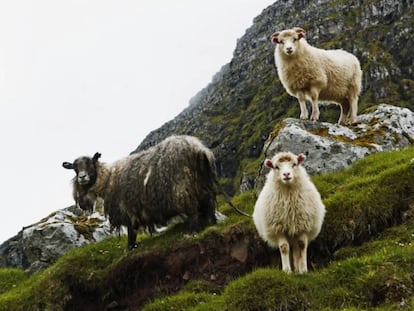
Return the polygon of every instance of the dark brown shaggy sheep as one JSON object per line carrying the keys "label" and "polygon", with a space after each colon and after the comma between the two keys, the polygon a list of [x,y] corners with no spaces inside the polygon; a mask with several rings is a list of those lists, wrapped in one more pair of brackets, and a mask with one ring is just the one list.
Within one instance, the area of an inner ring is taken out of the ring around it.
{"label": "dark brown shaggy sheep", "polygon": [[85,157],[79,157],[73,164],[66,162],[63,163],[63,166],[68,169],[75,169],[76,175],[73,181],[73,197],[78,207],[88,212],[92,212],[94,208],[94,203],[97,197],[92,194],[88,194],[88,190],[94,185],[97,179],[97,175],[96,164],[101,155],[100,153],[96,153],[93,158]]}
{"label": "dark brown shaggy sheep", "polygon": [[216,222],[215,210],[216,206],[217,182],[215,168],[215,161],[213,153],[200,142],[197,138],[189,136],[171,136],[155,146],[117,161],[109,166],[98,161],[101,155],[97,152],[93,158],[83,157],[76,159],[73,163],[63,162],[63,168],[75,170],[76,176],[73,181],[75,201],[84,209],[91,209],[96,198],[100,197],[104,199],[104,213],[109,216],[110,223],[116,228],[123,226],[128,227],[128,249],[133,248],[136,244],[136,233],[139,228],[147,228],[152,232],[155,226],[164,226],[172,217],[182,214],[187,215],[191,231],[198,231],[206,226]]}

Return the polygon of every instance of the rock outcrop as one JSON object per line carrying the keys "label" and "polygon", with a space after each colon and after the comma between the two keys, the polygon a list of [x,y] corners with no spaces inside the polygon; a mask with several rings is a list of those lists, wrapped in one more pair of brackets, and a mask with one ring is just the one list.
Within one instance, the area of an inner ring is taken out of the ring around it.
{"label": "rock outcrop", "polygon": [[27,272],[32,273],[36,272],[48,266],[57,260],[61,256],[71,249],[86,244],[99,241],[113,233],[109,223],[104,216],[97,212],[89,216],[83,215],[81,211],[74,207],[70,207],[62,210],[58,210],[40,221],[30,226],[24,228],[15,236],[0,245],[0,267],[14,267],[26,269]]}
{"label": "rock outcrop", "polygon": [[[324,122],[303,121],[291,118],[286,119],[279,123],[269,137],[264,146],[264,158],[270,158],[279,151],[290,151],[297,154],[302,153],[306,155],[308,159],[303,163],[309,174],[313,174],[331,172],[346,168],[356,160],[375,152],[401,149],[414,143],[414,112],[408,109],[389,105],[381,104],[371,111],[358,116],[358,124],[350,127]],[[268,170],[263,166],[258,177],[257,184],[259,190],[263,184],[264,176]],[[239,190],[249,190],[245,188]]]}
{"label": "rock outcrop", "polygon": [[[71,207],[56,211],[47,217],[36,223],[23,228],[17,235],[4,242],[0,247],[0,267],[13,267],[25,269],[29,273],[35,273],[47,267],[52,264],[60,257],[72,249],[86,244],[98,242],[110,236],[126,235],[126,228],[122,227],[120,231],[112,228],[107,218],[98,211],[90,215],[84,213],[84,211],[72,205]],[[181,215],[171,219],[167,224],[170,225],[182,222],[186,218]],[[226,216],[216,210],[216,217],[218,222],[224,221]],[[161,233],[167,229],[167,227],[156,227],[156,232]],[[98,205],[102,205],[104,201],[100,201]],[[141,232],[147,232],[144,228]]]}

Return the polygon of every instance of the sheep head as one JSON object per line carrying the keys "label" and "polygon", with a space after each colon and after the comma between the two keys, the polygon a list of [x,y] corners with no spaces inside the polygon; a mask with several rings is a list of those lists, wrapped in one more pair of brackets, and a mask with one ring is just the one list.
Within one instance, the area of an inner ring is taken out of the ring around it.
{"label": "sheep head", "polygon": [[101,156],[101,154],[97,152],[92,158],[84,156],[76,159],[73,163],[67,162],[62,162],[62,166],[67,169],[72,169],[76,172],[76,176],[74,181],[78,183],[82,188],[88,189],[94,185],[96,181],[97,177],[96,163]]}
{"label": "sheep head", "polygon": [[272,43],[277,44],[278,44],[280,49],[288,56],[290,56],[295,55],[295,54],[298,49],[299,40],[305,37],[306,31],[301,28],[297,28],[297,27],[292,29],[284,30],[281,32],[276,32],[272,35],[271,39]]}
{"label": "sheep head", "polygon": [[273,169],[275,173],[275,177],[279,180],[284,184],[291,184],[294,182],[298,167],[306,158],[304,154],[295,155],[290,152],[283,152],[277,154],[271,159],[266,159],[264,163],[266,167]]}

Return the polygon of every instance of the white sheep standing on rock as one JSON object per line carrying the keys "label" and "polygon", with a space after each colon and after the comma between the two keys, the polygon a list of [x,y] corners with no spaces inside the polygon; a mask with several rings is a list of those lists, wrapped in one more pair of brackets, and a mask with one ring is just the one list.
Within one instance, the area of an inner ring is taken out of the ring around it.
{"label": "white sheep standing on rock", "polygon": [[295,28],[273,33],[271,40],[276,45],[275,52],[275,59],[278,75],[282,84],[288,93],[298,99],[301,111],[300,119],[305,120],[309,118],[308,112],[306,106],[306,99],[310,100],[312,104],[312,111],[310,119],[314,121],[318,121],[320,113],[317,101],[332,102],[339,104],[341,108],[341,114],[338,123],[341,124],[356,123],[356,119],[358,107],[358,100],[361,89],[361,85],[362,73],[359,61],[354,55],[343,50],[326,50],[317,48],[308,44],[305,38],[305,31],[300,28]]}
{"label": "white sheep standing on rock", "polygon": [[271,169],[266,178],[265,184],[256,202],[253,215],[254,222],[260,237],[272,247],[279,248],[281,254],[282,270],[286,272],[291,272],[290,255],[292,249],[293,263],[295,272],[302,273],[307,272],[307,247],[309,242],[317,237],[321,229],[325,213],[325,208],[319,193],[306,171],[301,164],[305,159],[304,154],[295,155],[289,152],[282,152],[275,155],[271,160],[266,159],[264,164]]}

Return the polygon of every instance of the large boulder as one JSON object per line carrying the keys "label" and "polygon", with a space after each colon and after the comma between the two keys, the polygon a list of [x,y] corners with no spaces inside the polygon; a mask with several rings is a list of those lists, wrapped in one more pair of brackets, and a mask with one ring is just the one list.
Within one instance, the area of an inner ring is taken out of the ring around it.
{"label": "large boulder", "polygon": [[75,207],[70,207],[55,212],[35,224],[25,227],[15,236],[0,245],[0,266],[7,267],[16,267],[25,269],[30,273],[36,272],[50,265],[69,250],[86,244],[99,241],[113,233],[108,220],[100,213],[96,212],[91,215],[85,215]]}
{"label": "large boulder", "polygon": [[[303,163],[309,174],[313,174],[331,172],[346,168],[356,160],[374,152],[400,149],[414,143],[414,113],[409,109],[382,104],[373,108],[368,112],[359,116],[357,125],[348,127],[325,122],[302,121],[297,119],[289,118],[284,120],[278,124],[264,145],[264,158],[270,158],[279,151],[290,151],[297,154],[302,153],[306,155],[308,159]],[[257,179],[257,186],[259,190],[263,184],[264,176],[268,170],[263,166]],[[245,183],[243,189],[246,190]]]}

